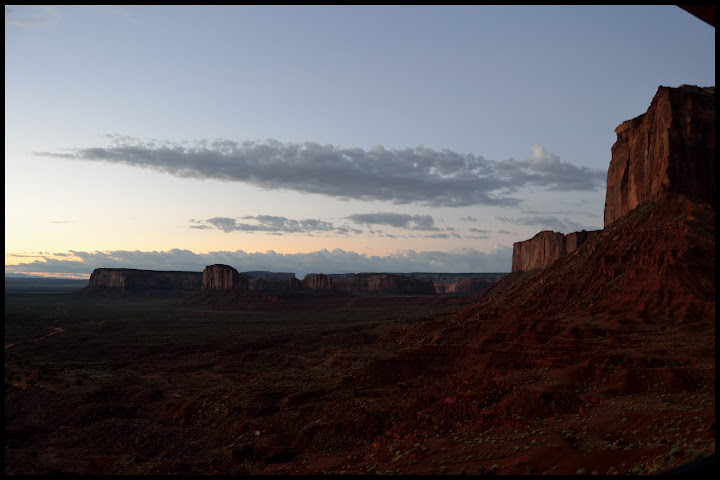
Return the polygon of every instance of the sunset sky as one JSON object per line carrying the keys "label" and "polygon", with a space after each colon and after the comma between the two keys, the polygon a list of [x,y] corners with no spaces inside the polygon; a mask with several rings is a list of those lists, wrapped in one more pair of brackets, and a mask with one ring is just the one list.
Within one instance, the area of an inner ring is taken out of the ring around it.
{"label": "sunset sky", "polygon": [[715,29],[675,6],[47,6],[5,6],[5,275],[87,276],[98,267],[201,271],[207,264],[226,263],[241,271],[266,270],[296,273],[391,272],[510,272],[513,243],[530,238],[543,229],[566,233],[602,228],[606,175],[617,125],[645,112],[659,86],[715,85]]}

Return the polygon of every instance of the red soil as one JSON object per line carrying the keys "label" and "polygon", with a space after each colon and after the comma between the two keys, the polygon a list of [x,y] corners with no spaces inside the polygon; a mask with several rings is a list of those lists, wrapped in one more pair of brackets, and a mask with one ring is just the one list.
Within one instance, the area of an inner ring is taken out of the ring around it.
{"label": "red soil", "polygon": [[[423,319],[282,338],[249,346],[219,348],[176,356],[156,357],[139,383],[82,397],[84,404],[50,385],[31,385],[6,395],[6,473],[164,474],[171,473],[313,474],[336,473],[499,474],[660,473],[715,452],[715,272],[714,209],[681,197],[639,207],[588,241],[578,250],[541,271],[511,274],[460,310]],[[377,302],[378,308],[399,308],[421,300],[357,298],[356,302]],[[144,387],[159,378],[173,380],[160,391]],[[322,299],[328,305],[344,300]]]}

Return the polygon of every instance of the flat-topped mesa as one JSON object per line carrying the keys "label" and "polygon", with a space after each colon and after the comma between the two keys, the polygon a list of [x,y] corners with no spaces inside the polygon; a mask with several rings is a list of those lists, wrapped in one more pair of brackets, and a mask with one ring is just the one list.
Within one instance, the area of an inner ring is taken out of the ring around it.
{"label": "flat-topped mesa", "polygon": [[382,273],[376,274],[370,274],[365,273],[352,276],[352,277],[339,279],[335,281],[334,288],[338,291],[345,293],[372,293],[382,295],[433,295],[436,293],[434,284],[432,280],[412,277],[406,275]]}
{"label": "flat-topped mesa", "polygon": [[333,278],[328,276],[324,274],[307,274],[301,282],[302,290],[314,290],[333,291]]}
{"label": "flat-topped mesa", "polygon": [[206,266],[202,275],[202,290],[228,291],[239,292],[248,291],[249,285],[249,276],[241,274],[234,268],[227,265],[219,264]]}
{"label": "flat-topped mesa", "polygon": [[559,258],[575,251],[590,238],[599,231],[587,231],[583,230],[578,232],[573,232],[566,235],[558,232],[548,231],[542,231],[537,234],[531,239],[524,241],[513,243],[512,272],[527,271],[544,268]]}
{"label": "flat-topped mesa", "polygon": [[715,87],[702,87],[683,85],[676,88],[660,86],[646,113],[623,123],[616,128],[617,140],[611,149],[612,155],[608,172],[604,219],[604,227],[608,226],[637,206],[648,201],[656,200],[670,193],[678,193],[697,198],[715,207]]}
{"label": "flat-topped mesa", "polygon": [[201,286],[203,275],[199,272],[165,271],[144,270],[121,268],[98,268],[92,272],[88,286],[78,292],[90,294],[129,296],[141,295],[146,296],[169,296],[186,294],[198,290]]}

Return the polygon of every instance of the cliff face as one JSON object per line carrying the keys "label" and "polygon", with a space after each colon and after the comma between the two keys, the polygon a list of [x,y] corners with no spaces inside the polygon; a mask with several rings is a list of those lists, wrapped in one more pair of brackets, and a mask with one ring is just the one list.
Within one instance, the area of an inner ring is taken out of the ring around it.
{"label": "cliff face", "polygon": [[612,149],[612,155],[607,178],[607,186],[604,216],[604,227],[608,226],[634,208],[647,201],[658,199],[671,191],[695,197],[714,205],[715,187],[715,87],[699,87],[684,85],[677,88],[660,87],[646,113],[623,123],[616,128],[617,140]]}
{"label": "cliff face", "polygon": [[93,293],[126,296],[138,295],[149,296],[168,296],[185,294],[200,289],[202,281],[202,274],[198,272],[162,271],[128,269],[100,268],[94,270],[90,278],[88,286],[79,293]]}
{"label": "cliff face", "polygon": [[411,276],[392,274],[359,274],[352,277],[336,281],[334,285],[336,290],[346,293],[373,293],[387,295],[435,295],[435,286],[431,280],[409,277]]}
{"label": "cliff face", "polygon": [[249,286],[249,277],[240,273],[235,269],[227,265],[217,264],[205,267],[202,276],[202,290],[232,291],[247,291]]}
{"label": "cliff face", "polygon": [[439,284],[435,286],[437,294],[464,296],[470,296],[475,295],[485,290],[491,286],[496,282],[481,278],[468,278],[445,284]]}
{"label": "cliff face", "polygon": [[288,283],[289,289],[302,290],[310,290],[341,293],[372,293],[384,295],[434,295],[436,291],[432,280],[403,275],[384,274],[347,274],[332,276],[321,274],[314,274],[308,275],[303,279],[298,288],[297,283],[293,286]]}
{"label": "cliff face", "polygon": [[525,271],[544,268],[559,258],[575,251],[586,241],[599,231],[587,231],[583,230],[565,235],[559,232],[547,231],[538,232],[531,240],[513,243],[512,272]]}
{"label": "cliff face", "polygon": [[305,276],[303,280],[301,281],[302,289],[317,290],[324,290],[329,291],[333,290],[333,279],[323,274],[311,274]]}

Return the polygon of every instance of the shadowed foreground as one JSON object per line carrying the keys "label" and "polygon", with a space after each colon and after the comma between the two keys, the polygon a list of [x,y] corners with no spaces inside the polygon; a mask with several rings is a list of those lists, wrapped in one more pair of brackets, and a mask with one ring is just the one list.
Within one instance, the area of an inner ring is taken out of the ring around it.
{"label": "shadowed foreground", "polygon": [[210,310],[165,299],[101,300],[69,295],[6,295],[5,473],[155,474],[480,473],[517,474],[662,473],[715,453],[715,322],[714,209],[680,196],[641,206],[589,240],[581,248],[540,271],[511,274],[476,298],[345,296],[301,296],[283,309]]}

